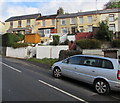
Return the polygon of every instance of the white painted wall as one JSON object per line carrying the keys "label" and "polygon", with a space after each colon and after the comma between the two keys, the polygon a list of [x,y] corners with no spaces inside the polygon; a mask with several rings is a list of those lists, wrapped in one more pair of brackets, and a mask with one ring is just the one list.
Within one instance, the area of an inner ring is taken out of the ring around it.
{"label": "white painted wall", "polygon": [[37,59],[50,58],[59,58],[59,52],[62,50],[67,50],[68,48],[68,46],[38,46],[36,50],[36,57]]}
{"label": "white painted wall", "polygon": [[102,49],[83,49],[83,54],[87,55],[91,55],[104,56],[104,51],[103,53]]}
{"label": "white painted wall", "polygon": [[75,35],[70,35],[72,36],[67,36],[67,39],[70,41],[75,41]]}
{"label": "white painted wall", "polygon": [[15,49],[10,47],[7,47],[6,50],[6,56],[9,57],[22,58],[27,58],[27,48],[19,48]]}
{"label": "white painted wall", "polygon": [[6,50],[6,56],[8,57],[21,58],[23,59],[28,58],[32,58],[36,53],[36,47],[27,46],[29,47],[17,48],[15,49],[11,47],[7,47]]}

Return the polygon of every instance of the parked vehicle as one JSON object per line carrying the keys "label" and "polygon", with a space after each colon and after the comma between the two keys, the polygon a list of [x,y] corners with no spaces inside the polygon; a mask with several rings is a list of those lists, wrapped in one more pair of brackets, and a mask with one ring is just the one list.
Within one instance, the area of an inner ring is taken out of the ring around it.
{"label": "parked vehicle", "polygon": [[120,62],[116,59],[104,57],[97,56],[85,55],[75,55],[59,62],[53,64],[52,68],[53,74],[54,77],[59,78],[63,75],[71,78],[76,79],[80,81],[82,81],[93,85],[97,93],[102,94],[108,94],[111,90],[115,90],[120,91]]}

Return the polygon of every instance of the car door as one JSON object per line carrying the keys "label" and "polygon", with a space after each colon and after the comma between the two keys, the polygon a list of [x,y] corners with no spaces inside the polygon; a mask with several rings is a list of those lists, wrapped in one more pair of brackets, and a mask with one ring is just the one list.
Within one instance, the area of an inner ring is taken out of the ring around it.
{"label": "car door", "polygon": [[81,81],[87,82],[88,83],[92,83],[94,81],[95,75],[95,68],[97,67],[95,67],[98,63],[98,59],[90,57],[83,57],[83,58],[80,63],[81,64],[76,66],[77,78],[78,79]]}
{"label": "car door", "polygon": [[76,78],[76,66],[79,65],[81,57],[80,59],[80,56],[73,56],[75,57],[71,57],[63,61],[61,65],[62,70],[62,74],[69,77]]}

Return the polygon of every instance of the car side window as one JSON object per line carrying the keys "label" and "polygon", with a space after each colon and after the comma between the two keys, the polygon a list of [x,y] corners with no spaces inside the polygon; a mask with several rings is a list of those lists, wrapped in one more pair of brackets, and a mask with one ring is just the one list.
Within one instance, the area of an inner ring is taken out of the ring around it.
{"label": "car side window", "polygon": [[84,57],[83,61],[82,61],[81,65],[91,66],[95,66],[95,65],[97,61],[97,59],[88,57]]}
{"label": "car side window", "polygon": [[102,60],[102,68],[114,69],[112,62],[108,60]]}
{"label": "car side window", "polygon": [[68,59],[68,64],[72,64],[79,65],[81,60],[81,57],[79,56],[74,56],[76,57],[72,57]]}

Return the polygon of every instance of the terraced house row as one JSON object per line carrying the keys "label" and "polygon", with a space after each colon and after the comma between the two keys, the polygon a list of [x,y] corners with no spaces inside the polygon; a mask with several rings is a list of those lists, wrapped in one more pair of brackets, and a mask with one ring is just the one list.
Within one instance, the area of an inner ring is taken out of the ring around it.
{"label": "terraced house row", "polygon": [[21,16],[11,17],[5,21],[5,30],[8,32],[19,32],[23,34],[38,33],[39,35],[47,40],[47,38],[49,38],[51,34],[58,33],[62,35],[63,34],[74,34],[77,32],[93,32],[93,29],[99,26],[99,22],[103,21],[104,20],[108,20],[108,23],[109,29],[113,31],[116,38],[118,38],[120,35],[120,8],[115,8],[117,9],[111,9],[99,10],[83,12],[74,13],[66,14],[59,14],[59,12],[58,12],[55,14],[43,16],[40,13],[38,14],[25,15]]}

